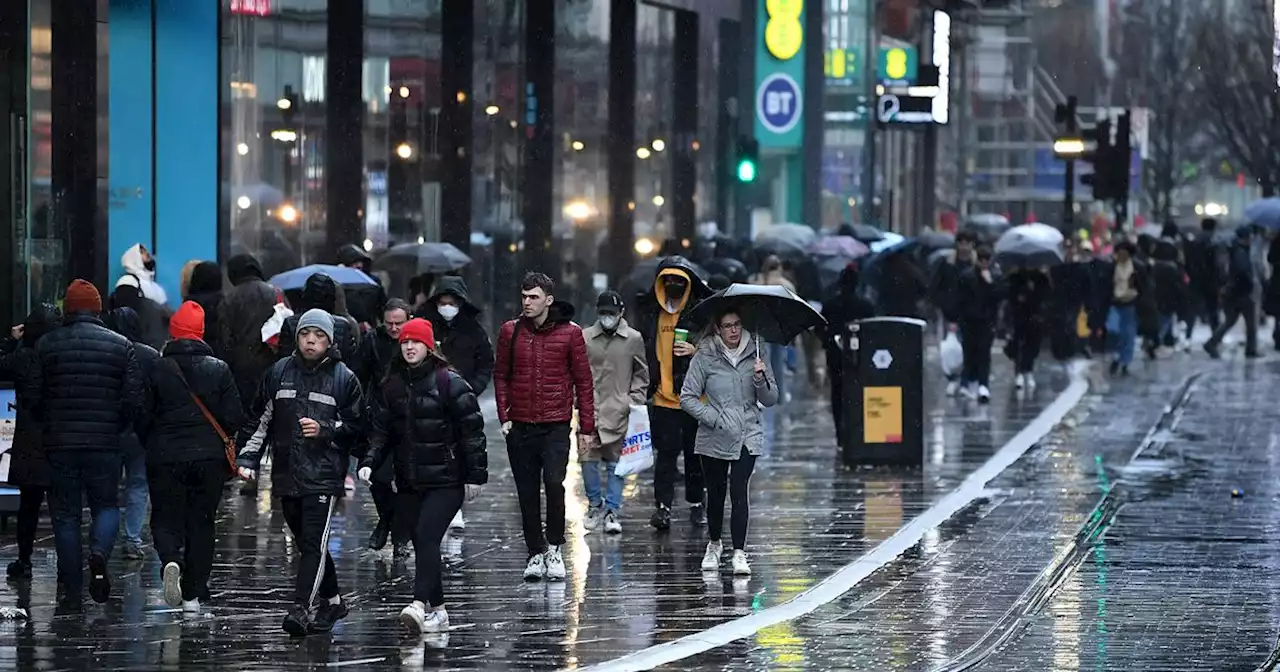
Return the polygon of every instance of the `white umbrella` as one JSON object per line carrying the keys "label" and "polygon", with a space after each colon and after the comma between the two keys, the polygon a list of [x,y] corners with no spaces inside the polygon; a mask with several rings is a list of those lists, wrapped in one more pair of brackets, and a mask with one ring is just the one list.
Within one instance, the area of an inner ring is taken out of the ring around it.
{"label": "white umbrella", "polygon": [[995,246],[995,260],[1003,269],[1024,268],[1037,268],[1063,263],[1062,245],[1064,240],[1063,234],[1054,227],[1039,223],[1032,223],[1014,227],[1002,234]]}

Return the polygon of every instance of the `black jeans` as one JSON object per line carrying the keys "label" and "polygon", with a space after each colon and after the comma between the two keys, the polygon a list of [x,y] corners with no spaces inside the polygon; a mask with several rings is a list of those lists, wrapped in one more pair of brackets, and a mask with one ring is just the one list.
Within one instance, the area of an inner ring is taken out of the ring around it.
{"label": "black jeans", "polygon": [[208,583],[213,561],[215,540],[215,520],[224,485],[230,474],[226,460],[202,460],[168,464],[148,465],[147,475],[153,508],[151,518],[153,540],[162,566],[174,561],[182,568],[182,598],[186,600],[209,598]]}
{"label": "black jeans", "polygon": [[340,594],[333,561],[327,550],[332,515],[339,497],[331,495],[307,495],[300,497],[281,497],[282,510],[287,524],[292,532],[301,556],[295,587],[295,604],[310,607],[317,599],[326,600]]}
{"label": "black jeans", "polygon": [[1017,373],[1031,373],[1034,369],[1035,362],[1040,353],[1043,337],[1043,325],[1035,321],[1015,323],[1013,335],[1013,350]]}
{"label": "black jeans", "polygon": [[[19,509],[17,515],[16,531],[19,554],[19,560],[23,562],[30,562],[33,552],[34,539],[38,528],[40,508],[46,498],[47,488],[27,486],[20,489]],[[54,508],[50,501],[50,509]]]}
{"label": "black jeans", "polygon": [[1215,330],[1210,340],[1206,345],[1216,349],[1221,343],[1226,334],[1234,327],[1242,316],[1245,322],[1246,338],[1246,353],[1258,353],[1257,335],[1258,327],[1258,317],[1257,304],[1251,299],[1241,299],[1228,302],[1225,307],[1226,319]]}
{"label": "black jeans", "polygon": [[692,504],[702,503],[704,499],[704,482],[702,464],[694,450],[698,421],[680,409],[671,409],[650,404],[649,409],[650,425],[655,453],[654,489],[656,505],[670,508],[674,501],[678,457],[684,455],[685,500]]}
{"label": "black jeans", "polygon": [[988,326],[970,324],[963,327],[964,336],[961,341],[963,354],[963,368],[962,381],[966,383],[974,383],[981,386],[989,386],[992,354],[992,348],[994,341],[994,331]]}
{"label": "black jeans", "polygon": [[[542,424],[514,423],[506,439],[508,453],[521,509],[523,533],[529,557],[545,552],[549,543],[555,546],[563,545],[565,540],[565,492],[563,484],[566,477],[570,446],[568,423]],[[541,491],[545,487],[547,503],[546,530],[544,538],[541,511]]]}
{"label": "black jeans", "polygon": [[416,561],[414,588],[414,599],[434,607],[441,606],[444,602],[441,572],[441,542],[454,515],[460,510],[464,500],[465,490],[462,486],[451,488],[427,490],[422,492],[402,491],[397,496],[397,526],[411,529],[415,551]]}
{"label": "black jeans", "polygon": [[109,558],[120,528],[119,487],[122,471],[122,454],[117,450],[68,450],[48,453],[48,458],[51,470],[51,501],[53,506],[55,541],[58,560],[58,576],[63,581],[67,595],[78,595],[83,587],[82,504],[86,499],[91,512],[90,541],[90,553]]}
{"label": "black jeans", "polygon": [[379,517],[379,524],[384,525],[390,530],[392,538],[394,544],[399,545],[406,543],[412,538],[412,522],[407,526],[400,525],[397,520],[398,502],[397,494],[390,483],[384,483],[374,480],[369,488]]}
{"label": "black jeans", "polygon": [[713,541],[721,541],[722,534],[726,488],[732,504],[731,523],[732,546],[734,550],[744,550],[749,522],[749,483],[756,459],[744,445],[737,460],[722,460],[701,455],[706,481],[708,503],[707,516],[709,537]]}

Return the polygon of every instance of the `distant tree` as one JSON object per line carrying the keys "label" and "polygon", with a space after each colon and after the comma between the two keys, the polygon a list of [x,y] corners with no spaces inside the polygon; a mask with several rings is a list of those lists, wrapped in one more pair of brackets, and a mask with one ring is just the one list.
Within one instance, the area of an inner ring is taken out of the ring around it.
{"label": "distant tree", "polygon": [[1205,134],[1231,161],[1259,184],[1265,196],[1276,195],[1280,185],[1280,95],[1274,70],[1274,39],[1269,1],[1254,0],[1228,13],[1223,5],[1205,9],[1202,17],[1192,23],[1188,45],[1191,89],[1183,109],[1193,109]]}

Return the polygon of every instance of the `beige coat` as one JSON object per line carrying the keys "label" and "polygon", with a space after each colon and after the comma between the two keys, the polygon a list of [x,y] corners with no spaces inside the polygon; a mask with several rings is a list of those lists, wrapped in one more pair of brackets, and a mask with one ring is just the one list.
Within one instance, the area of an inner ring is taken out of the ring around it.
{"label": "beige coat", "polygon": [[620,456],[621,441],[625,437],[631,405],[644,405],[650,380],[644,342],[640,333],[622,320],[614,334],[609,334],[598,323],[584,330],[584,337],[593,375],[597,434],[601,444],[600,457],[607,461],[616,461]]}

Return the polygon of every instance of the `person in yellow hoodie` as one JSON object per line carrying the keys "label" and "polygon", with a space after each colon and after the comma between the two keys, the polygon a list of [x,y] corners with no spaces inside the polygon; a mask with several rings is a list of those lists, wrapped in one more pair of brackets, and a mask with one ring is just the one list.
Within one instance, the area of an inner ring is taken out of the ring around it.
{"label": "person in yellow hoodie", "polygon": [[691,505],[690,520],[698,526],[706,523],[704,499],[705,489],[700,460],[693,452],[698,422],[680,409],[680,394],[691,358],[696,351],[696,327],[688,317],[695,305],[712,293],[687,259],[677,255],[665,258],[659,266],[652,290],[641,294],[638,308],[640,318],[635,326],[643,334],[650,374],[649,403],[650,422],[655,452],[654,488],[655,494],[655,510],[649,523],[658,530],[670,529],[679,456],[684,455],[685,500]]}

